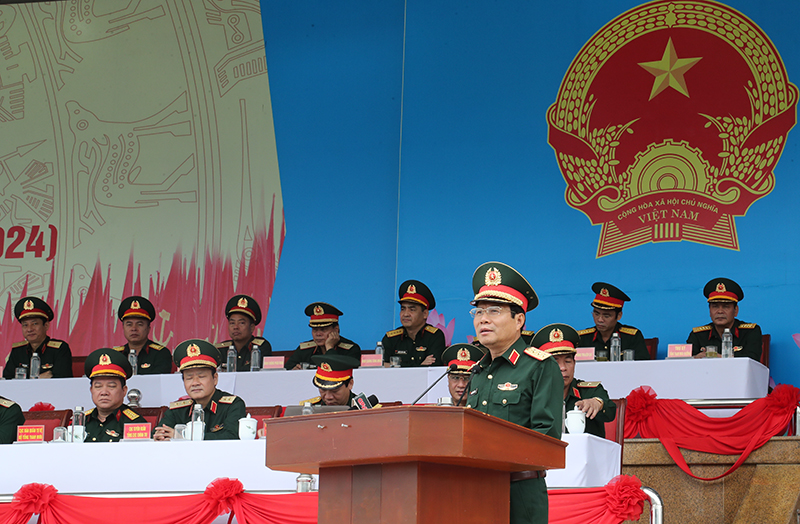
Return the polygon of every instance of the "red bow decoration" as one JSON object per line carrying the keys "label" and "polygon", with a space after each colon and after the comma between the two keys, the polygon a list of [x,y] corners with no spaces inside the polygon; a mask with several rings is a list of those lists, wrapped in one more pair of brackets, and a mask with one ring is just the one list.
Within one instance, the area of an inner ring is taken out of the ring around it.
{"label": "red bow decoration", "polygon": [[38,402],[32,406],[29,410],[30,411],[54,411],[56,407],[51,404],[42,402]]}
{"label": "red bow decoration", "polygon": [[638,520],[643,511],[644,505],[644,501],[648,500],[648,496],[641,490],[641,482],[637,477],[625,475],[620,475],[611,480],[605,487],[607,493],[606,504],[607,511],[617,516],[621,520]]}
{"label": "red bow decoration", "polygon": [[58,492],[53,486],[46,484],[32,483],[24,485],[15,493],[12,504],[17,511],[24,514],[41,514],[44,509],[47,508]]}

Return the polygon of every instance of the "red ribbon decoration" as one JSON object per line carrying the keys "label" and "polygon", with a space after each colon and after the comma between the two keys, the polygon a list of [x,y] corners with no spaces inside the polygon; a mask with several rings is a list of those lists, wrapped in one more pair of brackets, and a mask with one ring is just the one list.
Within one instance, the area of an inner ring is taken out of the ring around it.
{"label": "red ribbon decoration", "polygon": [[605,486],[593,488],[559,489],[548,490],[549,510],[548,524],[584,524],[588,522],[595,524],[618,524],[627,520],[639,520],[644,508],[644,502],[649,498],[641,489],[641,482],[635,476],[619,475],[613,479]]}

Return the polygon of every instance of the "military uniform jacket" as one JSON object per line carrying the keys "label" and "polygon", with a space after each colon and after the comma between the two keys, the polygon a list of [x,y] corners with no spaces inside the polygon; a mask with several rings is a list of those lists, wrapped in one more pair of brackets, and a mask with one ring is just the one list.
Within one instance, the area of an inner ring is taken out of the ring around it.
{"label": "military uniform jacket", "polygon": [[17,427],[24,424],[25,420],[23,413],[20,406],[16,402],[0,397],[0,444],[10,444],[16,441],[17,433]]}
{"label": "military uniform jacket", "polygon": [[401,357],[401,367],[420,366],[422,361],[429,355],[435,356],[433,366],[442,366],[441,356],[446,346],[444,333],[436,327],[427,324],[417,333],[416,340],[412,340],[403,326],[386,333],[382,340],[382,344],[384,348],[384,362],[389,363],[392,356]]}
{"label": "military uniform jacket", "polygon": [[96,408],[93,408],[86,412],[86,437],[85,442],[117,442],[123,438],[125,424],[134,423],[147,423],[146,419],[131,409],[128,405],[122,404],[116,411],[108,416],[104,422],[99,420]]}
{"label": "military uniform jacket", "polygon": [[[137,356],[137,375],[158,374],[168,374],[172,372],[172,358],[171,351],[167,348],[148,339],[143,347]],[[123,346],[116,346],[112,349],[122,352],[127,357],[131,351],[128,343]]]}
{"label": "military uniform jacket", "polygon": [[[251,352],[254,346],[258,346],[260,350],[262,358],[272,354],[271,344],[265,339],[261,337],[251,337],[250,342],[244,346],[241,350],[237,352],[237,367],[236,371],[250,371]],[[226,340],[216,345],[220,353],[220,363],[224,368],[227,361],[227,352],[229,348],[233,344],[233,340]],[[238,435],[238,427],[237,432]]]}
{"label": "military uniform jacket", "polygon": [[[244,401],[239,397],[220,390],[216,389],[208,405],[204,409],[205,434],[203,440],[226,440],[239,439],[239,419],[246,417],[246,407]],[[171,403],[160,424],[173,428],[177,424],[188,424],[191,420],[191,416],[194,404],[194,400],[188,399]]]}
{"label": "military uniform jacket", "polygon": [[[634,360],[649,360],[650,356],[646,346],[642,332],[635,327],[624,325],[618,322],[613,331],[619,333],[621,344],[621,350],[634,349]],[[579,331],[580,339],[580,347],[595,347],[595,355],[600,350],[604,349],[608,351],[610,356],[610,348],[611,336],[607,341],[603,341],[602,336],[595,326]]]}
{"label": "military uniform jacket", "polygon": [[[54,378],[72,377],[72,357],[70,347],[66,342],[46,337],[41,347],[36,350],[41,359],[40,374],[51,370]],[[15,378],[15,371],[17,367],[24,367],[26,371],[26,378],[30,378],[30,359],[34,351],[26,340],[13,344],[3,371],[3,376],[6,380]]]}
{"label": "military uniform jacket", "polygon": [[[745,323],[735,318],[731,330],[733,337],[733,348],[735,357],[748,357],[760,362],[762,348],[762,330],[756,323]],[[712,322],[703,326],[695,327],[689,335],[686,342],[691,343],[693,347],[692,351],[693,355],[699,354],[705,345],[715,345],[720,354],[722,350],[722,340]]]}
{"label": "military uniform jacket", "polygon": [[568,389],[567,395],[565,399],[565,411],[570,411],[574,409],[577,401],[594,398],[599,398],[603,403],[603,409],[597,413],[594,419],[586,418],[586,423],[585,432],[605,439],[605,423],[613,421],[616,416],[616,404],[610,400],[607,392],[599,382],[585,382],[578,379],[573,379]]}
{"label": "military uniform jacket", "polygon": [[311,364],[312,362],[311,358],[313,355],[334,354],[351,357],[360,361],[361,355],[361,349],[359,345],[348,339],[340,336],[339,344],[325,353],[324,354],[321,347],[317,346],[313,340],[301,343],[287,360],[285,364],[285,369],[290,370],[299,364],[305,362]]}

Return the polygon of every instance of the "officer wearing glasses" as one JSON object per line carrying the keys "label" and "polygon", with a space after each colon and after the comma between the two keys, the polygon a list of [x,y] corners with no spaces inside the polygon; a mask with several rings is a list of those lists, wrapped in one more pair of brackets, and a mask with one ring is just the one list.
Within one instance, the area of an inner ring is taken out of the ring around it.
{"label": "officer wearing glasses", "polygon": [[457,366],[447,373],[448,381],[448,388],[454,405],[462,406],[466,405],[466,392],[472,374],[471,372],[477,362],[483,357],[485,350],[470,344],[461,344],[450,345],[442,354],[442,359],[445,365],[450,369],[453,365]]}

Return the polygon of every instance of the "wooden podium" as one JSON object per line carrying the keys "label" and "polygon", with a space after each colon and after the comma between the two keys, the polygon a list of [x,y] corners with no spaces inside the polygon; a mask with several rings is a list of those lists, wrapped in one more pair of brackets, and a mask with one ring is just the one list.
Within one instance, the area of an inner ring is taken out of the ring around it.
{"label": "wooden podium", "polygon": [[353,411],[272,419],[267,420],[267,441],[266,464],[270,469],[303,473],[319,473],[320,482],[318,524],[393,524],[457,522],[461,524],[508,523],[510,472],[564,467],[566,443],[474,410],[456,407],[420,406],[401,406],[360,411]]}

